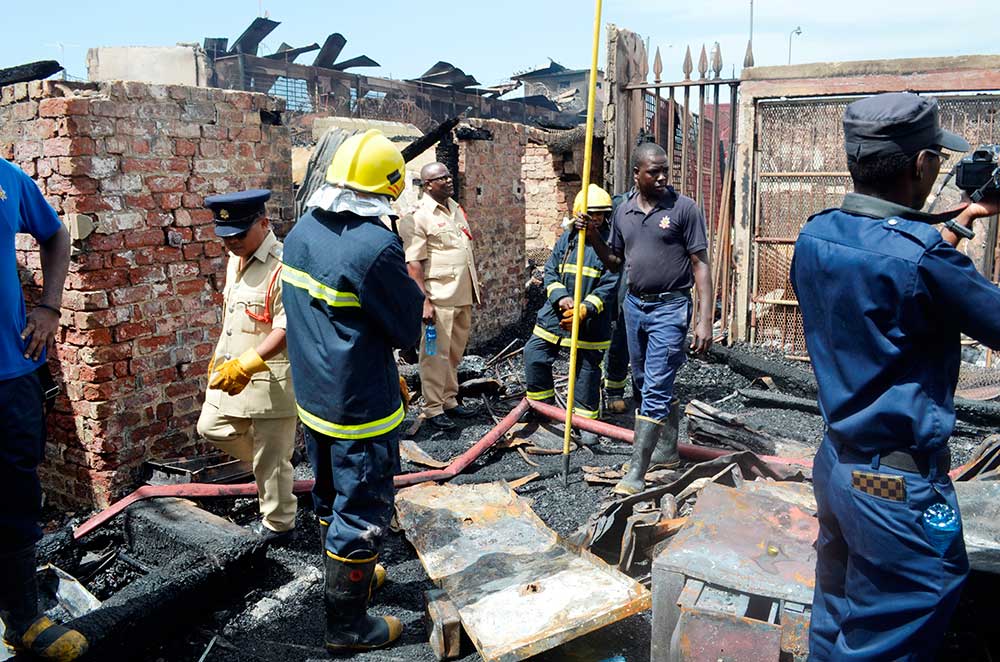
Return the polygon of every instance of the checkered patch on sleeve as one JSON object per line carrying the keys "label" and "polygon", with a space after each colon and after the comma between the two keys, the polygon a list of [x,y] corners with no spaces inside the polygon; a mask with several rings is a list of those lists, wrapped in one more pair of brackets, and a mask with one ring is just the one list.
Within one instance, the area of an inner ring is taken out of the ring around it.
{"label": "checkered patch on sleeve", "polygon": [[902,476],[888,475],[859,471],[852,471],[852,486],[863,493],[882,498],[902,502],[906,500],[906,489],[905,480]]}

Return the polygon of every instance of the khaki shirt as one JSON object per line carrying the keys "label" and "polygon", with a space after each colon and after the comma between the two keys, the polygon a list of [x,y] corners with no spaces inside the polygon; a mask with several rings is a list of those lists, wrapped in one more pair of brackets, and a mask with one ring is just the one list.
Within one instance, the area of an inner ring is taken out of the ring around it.
{"label": "khaki shirt", "polygon": [[425,194],[410,213],[399,220],[399,233],[404,245],[406,262],[419,261],[423,263],[425,280],[424,287],[431,302],[437,306],[454,307],[476,304],[481,300],[472,247],[471,233],[464,210],[453,200],[449,198],[446,206],[439,204],[430,196]]}
{"label": "khaki shirt", "polygon": [[[257,250],[248,260],[243,270],[239,272],[240,258],[233,255],[229,257],[224,294],[223,328],[215,352],[215,364],[240,356],[246,349],[255,349],[274,328],[286,328],[286,319],[282,302],[282,287],[280,275],[274,277],[281,267],[282,245],[273,232],[269,232]],[[207,389],[206,401],[218,406],[221,414],[236,417],[277,418],[295,416],[296,412],[287,352],[283,350],[265,362],[270,370],[253,375],[249,384],[241,393],[231,396],[218,389]],[[253,319],[246,314],[248,310],[260,316],[270,313],[271,323]],[[267,294],[269,287],[271,291],[268,308]]]}

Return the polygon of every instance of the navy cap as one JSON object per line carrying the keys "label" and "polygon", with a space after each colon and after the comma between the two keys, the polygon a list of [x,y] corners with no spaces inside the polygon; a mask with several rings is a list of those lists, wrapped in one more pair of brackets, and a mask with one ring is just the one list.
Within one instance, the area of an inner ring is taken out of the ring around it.
{"label": "navy cap", "polygon": [[969,143],[961,136],[941,128],[939,121],[939,108],[937,100],[910,93],[887,93],[866,98],[852,103],[846,108],[843,121],[845,137],[845,148],[848,155],[859,160],[875,156],[888,156],[896,154],[911,156],[922,150],[938,146],[955,152],[964,152],[970,149]]}
{"label": "navy cap", "polygon": [[207,197],[203,203],[213,212],[215,219],[215,231],[216,235],[223,238],[240,234],[249,230],[253,224],[264,210],[266,201],[271,198],[271,191],[266,189],[254,189],[243,191]]}

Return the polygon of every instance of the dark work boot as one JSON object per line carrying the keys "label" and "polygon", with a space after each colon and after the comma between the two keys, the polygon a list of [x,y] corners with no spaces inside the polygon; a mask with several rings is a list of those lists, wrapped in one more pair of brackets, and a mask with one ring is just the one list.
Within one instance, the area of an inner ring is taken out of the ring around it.
{"label": "dark work boot", "polygon": [[0,557],[0,615],[5,625],[4,644],[13,651],[30,653],[34,658],[55,662],[70,662],[83,656],[89,647],[86,638],[79,632],[55,623],[39,612],[37,583],[35,578],[36,564],[35,550],[33,546]]}
{"label": "dark work boot", "polygon": [[[376,563],[375,570],[372,579],[371,592],[373,597],[375,592],[383,586],[387,578],[387,571],[383,565]],[[318,518],[320,534],[320,549],[322,554],[326,555],[326,540],[330,522],[322,518]]]}
{"label": "dark work boot", "polygon": [[357,551],[344,558],[334,556],[328,552],[324,553],[326,581],[325,596],[327,619],[325,645],[328,650],[336,652],[366,650],[384,647],[399,638],[403,624],[396,618],[391,616],[377,617],[368,615],[367,611],[376,564],[377,555],[369,551]]}
{"label": "dark work boot", "polygon": [[652,453],[649,470],[664,469],[671,469],[680,465],[680,459],[678,448],[679,422],[680,421],[679,400],[675,399],[671,402],[670,413],[661,430],[658,441]]}
{"label": "dark work boot", "polygon": [[613,489],[613,493],[624,495],[633,495],[642,491],[645,487],[644,477],[648,468],[651,456],[660,436],[664,423],[637,414],[635,419],[633,451],[626,474]]}

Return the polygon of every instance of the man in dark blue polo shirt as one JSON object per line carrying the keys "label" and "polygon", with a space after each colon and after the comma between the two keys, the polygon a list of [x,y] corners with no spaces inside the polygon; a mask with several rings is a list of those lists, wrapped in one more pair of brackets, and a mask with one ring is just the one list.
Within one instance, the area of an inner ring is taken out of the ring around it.
{"label": "man in dark blue polo shirt", "polygon": [[[0,599],[0,617],[5,625],[4,644],[16,651],[29,651],[43,660],[74,660],[85,652],[88,644],[80,633],[53,623],[38,611],[38,589],[35,577],[36,562],[35,545],[42,535],[40,526],[42,494],[37,468],[45,452],[45,398],[40,370],[45,371],[46,352],[54,347],[59,324],[62,293],[69,262],[69,234],[32,180],[21,169],[0,158],[0,423]],[[15,234],[30,233],[39,243],[44,288],[39,303],[27,314],[15,254]]]}
{"label": "man in dark blue polo shirt", "polygon": [[962,332],[994,348],[1000,347],[1000,290],[976,271],[972,261],[949,245],[932,225],[948,219],[964,227],[999,210],[996,199],[937,217],[919,212],[934,184],[947,149],[962,152],[970,147],[963,138],[939,128],[937,101],[910,94],[884,94],[854,102],[845,110],[844,123],[847,163],[855,186],[840,208],[817,213],[804,225],[796,244],[790,276],[802,311],[806,342],[815,372],[826,432],[814,463],[814,487],[819,517],[816,580],[810,635],[811,661],[932,660],[956,605],[969,568],[954,490],[947,473],[951,465],[947,445],[955,420],[953,398],[959,371]]}
{"label": "man in dark blue polo shirt", "polygon": [[651,463],[665,467],[676,467],[680,461],[677,449],[679,418],[678,403],[672,398],[676,372],[686,360],[685,343],[692,314],[691,287],[697,287],[699,310],[691,350],[705,352],[711,346],[713,301],[704,214],[693,200],[676,192],[668,183],[669,169],[666,152],[655,143],[643,143],[634,152],[634,176],[637,193],[619,206],[613,214],[610,246],[603,241],[595,224],[580,220],[577,227],[587,227],[587,239],[603,262],[613,271],[626,267],[628,292],[623,306],[633,375],[633,389],[641,391],[641,404],[636,415],[634,451],[626,474],[614,489],[617,494],[635,494],[644,488],[644,476]]}

